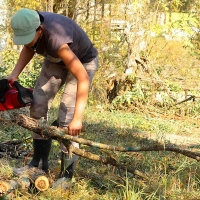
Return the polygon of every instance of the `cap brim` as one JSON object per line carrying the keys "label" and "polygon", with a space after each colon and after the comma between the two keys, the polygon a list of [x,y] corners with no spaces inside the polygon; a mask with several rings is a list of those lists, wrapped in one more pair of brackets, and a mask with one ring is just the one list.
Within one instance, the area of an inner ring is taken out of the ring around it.
{"label": "cap brim", "polygon": [[32,42],[35,36],[35,33],[37,32],[34,32],[30,34],[25,36],[16,36],[15,34],[13,40],[15,45],[23,45],[28,44]]}

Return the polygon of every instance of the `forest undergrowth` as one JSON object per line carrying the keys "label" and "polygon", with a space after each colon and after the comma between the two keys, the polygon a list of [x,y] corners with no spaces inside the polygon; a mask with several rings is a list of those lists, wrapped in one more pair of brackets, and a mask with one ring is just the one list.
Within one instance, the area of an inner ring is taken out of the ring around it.
{"label": "forest undergrowth", "polygon": [[[147,180],[122,170],[110,165],[104,165],[100,163],[80,157],[73,181],[73,186],[68,190],[64,192],[59,190],[48,189],[47,191],[32,194],[16,192],[15,199],[75,199],[100,199],[104,200],[111,199],[138,199],[199,199],[200,192],[199,187],[199,163],[195,160],[174,152],[160,151],[134,152],[130,152],[126,153],[114,151],[105,152],[97,148],[84,145],[80,148],[98,155],[104,156],[108,154],[115,158],[119,162],[124,165],[138,169],[141,172],[148,176]],[[167,144],[177,144],[179,148],[188,149],[195,152],[199,152],[199,136],[200,124],[197,118],[188,117],[178,118],[172,117],[144,115],[144,113],[129,113],[121,111],[109,111],[103,106],[87,106],[84,118],[84,124],[86,128],[86,132],[82,133],[80,137],[100,143],[117,146],[130,147],[150,146],[156,143]],[[30,132],[14,124],[8,127],[1,124],[1,141],[5,141],[9,139],[26,139],[27,146],[31,147]],[[51,151],[50,160],[50,169],[53,176],[57,177],[60,167],[60,147],[58,142],[54,141]],[[11,167],[22,166],[26,164],[30,158],[22,159],[13,159],[5,157],[0,160],[6,160],[0,169],[1,177],[9,173],[10,178],[13,178]],[[51,109],[52,121],[57,109],[57,107]],[[27,109],[22,109],[25,114]]]}

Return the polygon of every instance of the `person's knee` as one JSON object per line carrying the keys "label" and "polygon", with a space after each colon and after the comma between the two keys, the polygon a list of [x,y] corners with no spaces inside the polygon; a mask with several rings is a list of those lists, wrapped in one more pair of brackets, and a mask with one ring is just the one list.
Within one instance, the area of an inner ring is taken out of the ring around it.
{"label": "person's knee", "polygon": [[41,112],[36,112],[38,113],[34,112],[30,112],[30,117],[38,120],[39,118],[40,120],[43,116]]}
{"label": "person's knee", "polygon": [[37,119],[41,119],[43,116],[46,120],[47,116],[48,109],[44,109],[46,108],[43,106],[41,106],[37,105],[39,106],[33,105],[31,105],[30,110],[30,117],[39,120]]}

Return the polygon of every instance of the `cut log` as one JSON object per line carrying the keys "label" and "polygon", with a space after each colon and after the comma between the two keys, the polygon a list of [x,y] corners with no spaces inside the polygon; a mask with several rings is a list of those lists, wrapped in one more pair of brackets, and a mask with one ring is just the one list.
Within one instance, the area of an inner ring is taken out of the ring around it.
{"label": "cut log", "polygon": [[4,194],[8,194],[9,193],[15,189],[17,188],[18,184],[16,180],[2,181],[0,179],[0,197],[4,195]]}
{"label": "cut log", "polygon": [[8,182],[4,181],[0,181],[0,196],[4,195],[2,194],[7,194],[10,187]]}
{"label": "cut log", "polygon": [[36,178],[35,183],[35,187],[40,191],[44,191],[48,189],[49,187],[49,179],[45,176],[40,176]]}
{"label": "cut log", "polygon": [[19,176],[26,176],[30,178],[28,179],[35,180],[38,176],[45,175],[47,174],[42,170],[36,167],[30,167],[25,171],[24,171],[22,175]]}
{"label": "cut log", "polygon": [[18,180],[17,181],[18,185],[18,189],[21,191],[26,191],[27,192],[31,185],[31,183],[29,179],[29,177],[25,176],[20,176]]}
{"label": "cut log", "polygon": [[30,188],[28,187],[33,186],[38,189],[36,190],[43,191],[44,191],[48,189],[50,184],[49,183],[49,178],[46,173],[42,170],[35,167],[30,167],[32,168],[28,168],[23,174],[21,174],[18,180],[18,183],[20,187],[20,189],[24,190],[25,189]]}

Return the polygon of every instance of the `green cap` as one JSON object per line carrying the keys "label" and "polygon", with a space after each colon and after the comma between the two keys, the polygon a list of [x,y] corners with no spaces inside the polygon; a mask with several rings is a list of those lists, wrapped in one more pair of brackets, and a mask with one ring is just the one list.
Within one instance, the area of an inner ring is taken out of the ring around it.
{"label": "green cap", "polygon": [[13,29],[14,35],[14,44],[19,45],[29,44],[33,40],[35,36],[36,30],[40,25],[40,20],[39,15],[36,11],[24,8],[20,10],[17,13],[12,16],[11,21],[11,28]]}

